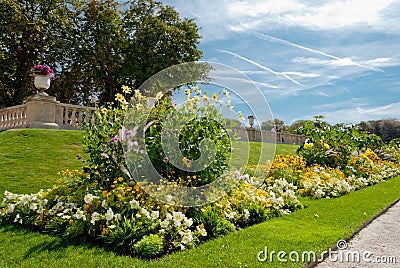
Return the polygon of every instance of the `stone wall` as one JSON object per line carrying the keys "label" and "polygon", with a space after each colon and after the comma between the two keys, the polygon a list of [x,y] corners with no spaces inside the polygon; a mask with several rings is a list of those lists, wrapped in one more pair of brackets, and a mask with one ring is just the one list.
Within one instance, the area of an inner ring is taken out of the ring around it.
{"label": "stone wall", "polygon": [[274,143],[295,144],[303,144],[307,137],[303,135],[298,135],[283,133],[279,133],[251,128],[245,127],[247,128],[233,128],[234,133],[244,141],[265,142]]}

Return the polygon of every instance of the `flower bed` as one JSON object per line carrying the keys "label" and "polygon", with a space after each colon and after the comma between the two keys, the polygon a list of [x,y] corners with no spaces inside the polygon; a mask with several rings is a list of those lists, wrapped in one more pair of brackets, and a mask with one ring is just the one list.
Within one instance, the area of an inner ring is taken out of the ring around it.
{"label": "flower bed", "polygon": [[[230,144],[225,132],[218,129],[216,121],[195,121],[183,130],[182,138],[185,142],[183,164],[189,167],[198,154],[197,148],[189,145],[197,142],[184,137],[208,138],[223,137],[215,141],[221,153],[216,155],[219,164],[196,174],[192,172],[179,170],[170,163],[169,158],[161,154],[163,149],[159,137],[162,128],[156,123],[148,124],[144,130],[148,134],[143,141],[151,152],[150,157],[165,179],[174,185],[196,188],[216,180],[216,173],[230,183],[230,192],[213,202],[198,206],[174,206],[149,195],[145,181],[136,181],[131,177],[123,150],[124,145],[134,149],[139,164],[142,150],[134,141],[127,145],[123,144],[122,118],[128,106],[127,95],[134,94],[132,116],[140,120],[148,100],[137,91],[132,92],[130,88],[124,86],[123,93],[116,96],[117,103],[99,110],[95,114],[95,121],[86,125],[84,144],[90,159],[77,158],[88,165],[81,171],[67,171],[61,172],[59,182],[50,189],[42,190],[35,194],[17,194],[6,191],[0,214],[0,221],[4,223],[14,223],[42,232],[58,235],[77,240],[87,240],[122,254],[144,258],[154,258],[168,253],[193,247],[212,238],[218,237],[266,220],[288,214],[303,207],[297,196],[311,196],[317,198],[327,198],[336,197],[400,174],[398,162],[398,143],[380,147],[380,151],[388,160],[384,160],[370,148],[361,148],[355,153],[349,155],[346,163],[334,159],[332,142],[325,139],[321,144],[315,137],[313,143],[309,141],[301,147],[306,156],[280,155],[271,163],[261,166],[248,166],[240,170],[223,172],[226,159],[226,149]],[[195,112],[201,97],[207,106],[201,108],[204,114],[217,112],[206,104],[212,100],[196,88],[185,92],[188,101],[185,107],[179,108],[187,115]],[[150,115],[150,120],[157,122],[176,108],[159,94],[155,97],[159,104],[155,112]],[[320,150],[317,164],[308,150]],[[331,168],[330,163],[341,164]],[[212,99],[217,101],[218,97],[213,95]],[[322,146],[309,145],[317,143]]]}

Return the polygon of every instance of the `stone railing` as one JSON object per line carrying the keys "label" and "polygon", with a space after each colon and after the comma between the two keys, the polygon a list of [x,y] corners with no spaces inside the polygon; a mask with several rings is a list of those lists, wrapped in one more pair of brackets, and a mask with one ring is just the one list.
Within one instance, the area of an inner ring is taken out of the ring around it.
{"label": "stone railing", "polygon": [[241,140],[245,141],[264,142],[273,143],[296,144],[302,144],[308,138],[303,135],[296,135],[292,134],[268,131],[252,128],[245,127],[247,128],[233,128],[234,132]]}
{"label": "stone railing", "polygon": [[3,109],[0,109],[0,131],[9,129],[20,128],[43,128],[66,129],[80,129],[83,122],[92,120],[95,109],[94,107],[88,107],[61,103],[54,97],[39,93],[29,97],[25,100],[24,104]]}
{"label": "stone railing", "polygon": [[91,121],[93,117],[93,113],[96,109],[92,107],[86,107],[77,105],[65,104],[61,103],[57,105],[57,111],[56,124],[62,129],[75,129],[80,128],[83,122],[87,122]]}
{"label": "stone railing", "polygon": [[23,128],[27,126],[27,107],[26,103],[21,105],[15,106],[3,109],[0,109],[0,131],[3,130],[15,128]]}

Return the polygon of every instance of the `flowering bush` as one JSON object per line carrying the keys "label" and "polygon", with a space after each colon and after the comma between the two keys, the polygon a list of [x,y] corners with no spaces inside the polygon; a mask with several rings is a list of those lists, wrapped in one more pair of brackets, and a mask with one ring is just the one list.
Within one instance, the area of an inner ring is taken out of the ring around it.
{"label": "flowering bush", "polygon": [[47,75],[51,77],[51,79],[54,75],[54,70],[49,67],[50,66],[42,65],[35,65],[33,69],[34,74],[41,75]]}
{"label": "flowering bush", "polygon": [[296,133],[305,135],[309,137],[304,144],[301,145],[298,150],[299,155],[303,157],[307,165],[309,166],[317,164],[330,167],[337,168],[335,167],[343,168],[347,165],[353,151],[359,152],[367,148],[376,149],[383,145],[378,136],[360,132],[358,130],[355,126],[350,126],[343,124],[339,124],[332,126],[323,121],[324,117],[322,116],[316,116],[314,121],[306,121],[303,126],[297,129]]}

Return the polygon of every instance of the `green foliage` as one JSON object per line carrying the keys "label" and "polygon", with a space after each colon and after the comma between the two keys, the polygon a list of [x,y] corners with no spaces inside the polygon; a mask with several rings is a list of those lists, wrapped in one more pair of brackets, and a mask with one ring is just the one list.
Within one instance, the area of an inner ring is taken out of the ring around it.
{"label": "green foliage", "polygon": [[[110,230],[109,234],[103,236],[104,243],[106,243],[108,247],[117,252],[121,254],[130,255],[134,253],[134,246],[137,242],[139,244],[146,237],[153,232],[157,228],[157,224],[145,217],[138,218],[134,215],[129,216],[123,216],[122,219],[116,221],[113,228]],[[147,257],[152,255],[157,256],[160,252],[156,250],[155,252],[141,252],[147,250],[143,248],[147,246],[145,244],[141,246],[143,250],[136,251],[137,255]],[[151,244],[148,249],[150,251],[152,251]],[[161,238],[159,238],[161,241],[161,246],[163,242]],[[142,253],[147,255],[142,255]]]}
{"label": "green foliage", "polygon": [[12,0],[1,0],[0,3],[0,32],[2,33],[0,37],[0,63],[2,66],[2,71],[0,74],[0,107],[10,106],[20,104],[28,96],[34,92],[32,69],[34,65],[42,63],[48,65],[54,70],[58,63],[63,64],[65,60],[70,54],[63,48],[63,55],[59,51],[60,48],[68,46],[65,40],[72,36],[70,31],[73,31],[73,19],[75,16],[73,9],[68,8],[64,0],[45,1],[39,0],[24,0],[20,1]]}
{"label": "green foliage", "polygon": [[134,245],[134,248],[137,254],[145,258],[153,258],[158,256],[162,254],[164,249],[163,241],[161,237],[155,234],[151,234],[151,235],[143,237],[138,243]]}
{"label": "green foliage", "polygon": [[273,128],[274,130],[275,131],[281,131],[283,127],[284,123],[283,121],[277,118],[272,119],[274,120],[269,120],[262,122],[261,127],[262,130],[271,131]]}
{"label": "green foliage", "polygon": [[0,23],[0,63],[3,67],[0,76],[0,108],[20,104],[28,96],[34,93],[32,68],[36,64],[46,64],[56,71],[55,79],[47,92],[62,102],[88,105],[92,98],[98,99],[102,105],[112,101],[117,90],[123,84],[128,84],[137,88],[152,75],[171,65],[198,60],[201,56],[201,51],[197,47],[200,37],[197,27],[193,20],[180,18],[179,14],[171,7],[152,0],[131,1],[121,5],[118,0],[72,0],[68,1],[60,0],[49,1],[37,0],[0,0],[0,14],[2,19]]}
{"label": "green foliage", "polygon": [[97,110],[94,113],[94,118],[93,122],[85,124],[86,132],[84,136],[83,143],[84,148],[89,157],[84,171],[89,174],[89,182],[97,182],[99,186],[105,189],[110,189],[112,183],[116,178],[121,177],[128,178],[128,174],[123,170],[126,170],[123,150],[120,139],[119,132],[122,127],[122,119],[124,114],[124,110],[120,108],[111,106],[107,109]]}
{"label": "green foliage", "polygon": [[[189,107],[184,106],[179,112],[172,106],[171,99],[167,97],[160,101],[153,110],[149,118],[149,122],[156,122],[149,127],[146,133],[146,143],[149,156],[153,164],[161,175],[171,181],[174,181],[184,186],[201,186],[212,182],[221,176],[223,172],[227,169],[227,162],[229,158],[231,149],[231,142],[227,132],[222,124],[218,122],[222,115],[214,106],[207,104],[202,107],[193,106]],[[216,154],[213,159],[211,154],[207,160],[211,163],[207,166],[202,166],[200,171],[194,172],[190,171],[191,163],[201,157],[206,158],[205,154],[211,150],[215,150]],[[167,132],[171,133],[168,135],[179,135],[179,148],[164,148],[162,147],[171,143],[167,141],[162,141],[162,135]],[[164,150],[175,158],[179,158],[179,154],[182,153],[182,162],[190,170],[181,169],[172,164],[165,155]],[[167,118],[173,118],[174,122],[170,124],[166,122]],[[205,139],[209,141],[201,151]],[[179,131],[180,123],[186,123]],[[174,125],[176,121],[179,125]]]}
{"label": "green foliage", "polygon": [[203,224],[205,229],[211,238],[229,234],[235,231],[235,225],[226,219],[222,217],[221,216],[221,215],[216,208],[209,207],[209,208],[204,209],[204,211],[198,213],[195,217],[195,221]]}
{"label": "green foliage", "polygon": [[296,130],[296,134],[303,134],[309,137],[305,143],[298,148],[298,152],[305,160],[307,165],[311,165],[318,164],[331,167],[340,167],[344,168],[347,164],[353,151],[361,151],[367,148],[374,149],[382,145],[380,138],[375,135],[370,135],[367,133],[359,132],[357,127],[351,125],[339,124],[332,126],[325,122],[323,116],[316,116],[314,121],[309,120],[303,123],[301,127]]}
{"label": "green foliage", "polygon": [[[132,3],[123,15],[123,28],[126,33],[128,44],[126,50],[126,56],[121,75],[130,79],[124,82],[134,88],[138,88],[150,77],[161,70],[174,65],[199,60],[202,54],[197,47],[200,37],[198,31],[199,29],[192,19],[181,19],[176,11],[170,6],[163,6],[162,3],[152,0],[139,0]],[[158,91],[150,93],[155,95]]]}

